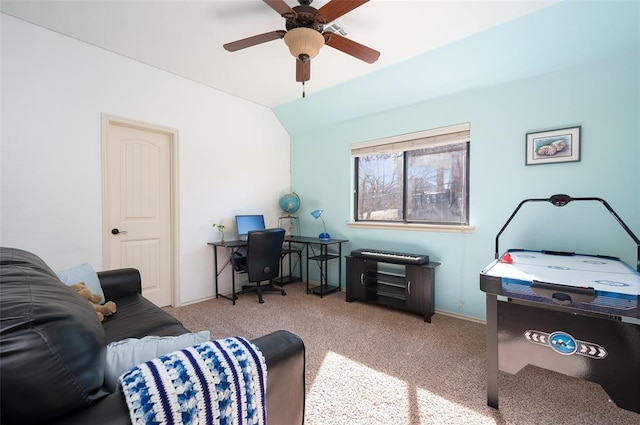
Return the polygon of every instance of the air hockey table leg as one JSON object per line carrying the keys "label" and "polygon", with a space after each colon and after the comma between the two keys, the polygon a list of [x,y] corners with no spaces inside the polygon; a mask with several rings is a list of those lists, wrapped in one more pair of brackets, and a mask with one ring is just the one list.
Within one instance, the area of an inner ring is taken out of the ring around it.
{"label": "air hockey table leg", "polygon": [[492,294],[486,294],[486,320],[487,332],[486,336],[487,368],[487,405],[498,410],[498,319],[498,313],[497,315],[498,305],[497,296]]}

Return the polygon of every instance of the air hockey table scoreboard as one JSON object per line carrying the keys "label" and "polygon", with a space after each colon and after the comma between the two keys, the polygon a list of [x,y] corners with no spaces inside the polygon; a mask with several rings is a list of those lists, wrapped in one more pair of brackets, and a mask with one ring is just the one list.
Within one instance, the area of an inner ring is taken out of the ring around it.
{"label": "air hockey table scoreboard", "polygon": [[[547,199],[528,199],[521,202],[497,235],[495,258],[480,274],[480,289],[486,293],[487,319],[487,405],[498,409],[498,371],[515,374],[527,365],[533,365],[575,377],[599,383],[619,407],[640,413],[640,310],[637,305],[640,298],[640,241],[605,200],[598,198],[572,198],[567,195],[554,195]],[[636,244],[638,251],[638,261],[635,269],[619,259],[614,257],[566,252],[511,249],[499,255],[499,237],[525,202],[547,201],[557,206],[565,206],[569,201],[600,201],[612,214]]]}

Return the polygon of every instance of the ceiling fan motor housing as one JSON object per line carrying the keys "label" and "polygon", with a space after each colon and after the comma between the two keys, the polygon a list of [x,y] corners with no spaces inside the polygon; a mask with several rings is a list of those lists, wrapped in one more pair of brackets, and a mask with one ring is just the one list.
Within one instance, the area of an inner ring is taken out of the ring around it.
{"label": "ceiling fan motor housing", "polygon": [[295,28],[302,27],[313,29],[321,33],[324,29],[325,19],[317,13],[317,9],[311,6],[301,5],[293,8],[296,13],[296,15],[292,17],[285,16],[286,20],[286,27],[287,31]]}

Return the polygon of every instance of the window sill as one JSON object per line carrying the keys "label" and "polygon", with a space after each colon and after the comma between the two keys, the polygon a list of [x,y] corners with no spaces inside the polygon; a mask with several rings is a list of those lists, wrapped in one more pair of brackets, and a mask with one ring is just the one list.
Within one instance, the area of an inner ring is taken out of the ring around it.
{"label": "window sill", "polygon": [[459,233],[472,233],[476,227],[468,225],[445,225],[429,224],[407,223],[393,223],[383,222],[361,221],[356,222],[352,221],[347,223],[347,226],[351,228],[376,229],[395,230],[423,231],[432,232]]}

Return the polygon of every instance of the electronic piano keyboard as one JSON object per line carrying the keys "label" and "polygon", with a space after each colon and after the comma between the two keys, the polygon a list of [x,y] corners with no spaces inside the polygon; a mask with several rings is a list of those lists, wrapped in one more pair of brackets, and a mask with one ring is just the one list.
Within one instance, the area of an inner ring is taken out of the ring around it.
{"label": "electronic piano keyboard", "polygon": [[419,265],[429,263],[429,255],[415,254],[400,252],[386,251],[370,249],[358,249],[351,251],[351,256],[355,257],[364,258],[399,264],[414,264]]}

